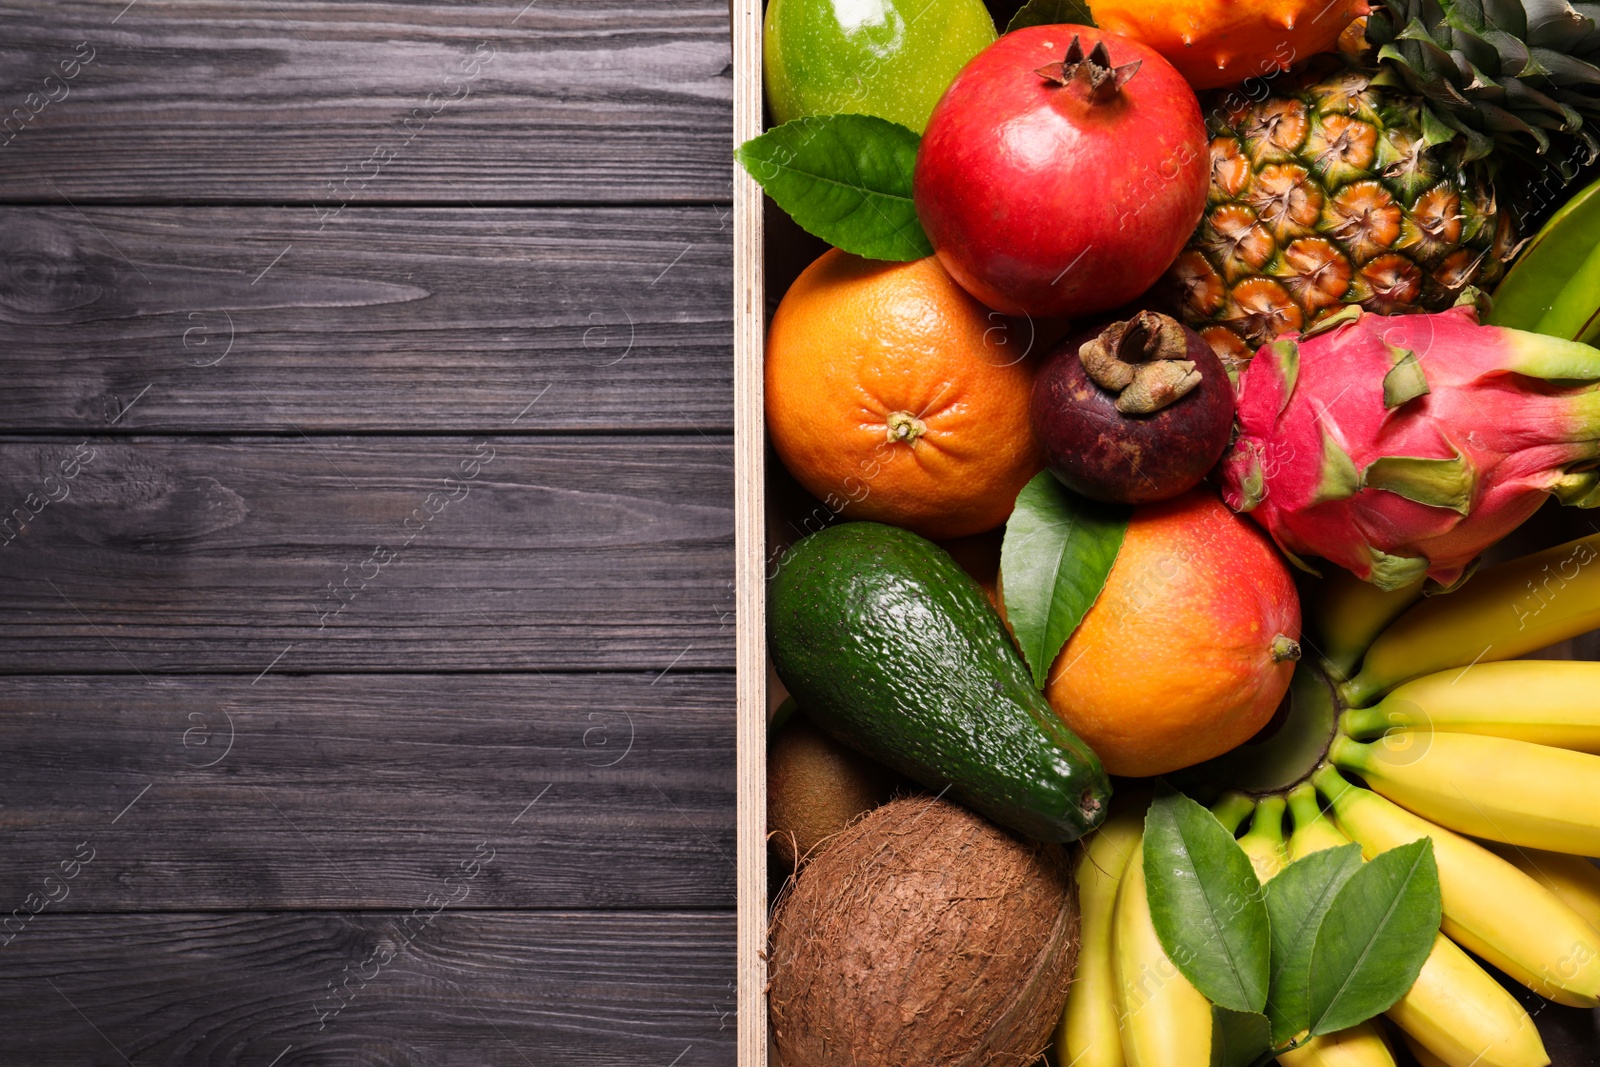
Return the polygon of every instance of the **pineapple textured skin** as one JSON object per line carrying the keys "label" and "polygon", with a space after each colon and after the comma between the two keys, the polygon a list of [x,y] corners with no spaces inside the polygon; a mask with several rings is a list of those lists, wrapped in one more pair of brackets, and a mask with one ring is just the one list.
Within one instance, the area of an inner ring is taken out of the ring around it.
{"label": "pineapple textured skin", "polygon": [[1380,314],[1438,311],[1450,306],[1468,286],[1492,286],[1513,249],[1508,217],[1498,210],[1487,162],[1466,160],[1458,143],[1430,136],[1422,101],[1394,88],[1386,71],[1346,57],[1325,56],[1272,83],[1255,101],[1236,90],[1208,107],[1210,184],[1205,218],[1168,274],[1185,321],[1205,337],[1228,364],[1236,366],[1283,331],[1307,329],[1351,303]]}

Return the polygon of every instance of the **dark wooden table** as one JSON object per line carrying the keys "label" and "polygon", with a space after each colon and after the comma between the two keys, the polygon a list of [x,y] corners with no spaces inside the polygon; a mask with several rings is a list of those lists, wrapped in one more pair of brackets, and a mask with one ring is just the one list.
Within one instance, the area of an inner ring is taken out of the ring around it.
{"label": "dark wooden table", "polygon": [[216,0],[38,0],[0,4],[0,915],[0,1065],[703,1065],[732,1063],[734,1027],[730,129],[731,61],[725,0]]}

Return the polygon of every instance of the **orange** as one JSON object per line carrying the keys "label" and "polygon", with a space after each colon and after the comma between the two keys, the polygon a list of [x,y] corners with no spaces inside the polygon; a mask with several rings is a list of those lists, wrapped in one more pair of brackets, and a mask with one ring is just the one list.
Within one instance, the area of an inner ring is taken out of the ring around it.
{"label": "orange", "polygon": [[1201,489],[1172,500],[1137,508],[1102,592],[1054,663],[1045,694],[1061,718],[1099,755],[1108,773],[1127,776],[1159,775],[1218,756],[1250,739],[1271,719],[1288,687],[1299,650],[1300,615],[1297,591],[1283,560],[1261,529],[1227,509],[1210,490]]}
{"label": "orange", "polygon": [[1024,344],[1012,343],[1008,319],[983,307],[954,282],[933,257],[905,264],[870,261],[833,249],[809,265],[785,295],[770,323],[765,371],[767,428],[776,452],[801,484],[836,514],[900,525],[930,538],[955,538],[989,530],[1005,521],[1021,488],[1044,464],[1027,417],[1034,370]]}

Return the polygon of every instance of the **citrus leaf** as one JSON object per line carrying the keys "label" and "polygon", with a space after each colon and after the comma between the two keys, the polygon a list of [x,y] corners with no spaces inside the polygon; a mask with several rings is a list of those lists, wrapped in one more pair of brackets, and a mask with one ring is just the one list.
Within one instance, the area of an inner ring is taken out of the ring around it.
{"label": "citrus leaf", "polygon": [[738,147],[734,157],[804,230],[843,250],[870,259],[909,261],[932,255],[933,249],[917,218],[912,197],[913,173],[920,137],[903,126],[878,117],[849,114],[807,117],[780,125]]}
{"label": "citrus leaf", "polygon": [[1318,929],[1311,957],[1310,986],[1310,1032],[1316,1036],[1345,1029],[1387,1010],[1412,987],[1435,942],[1441,915],[1439,879],[1430,837],[1379,854],[1353,874],[1338,893]]}
{"label": "citrus leaf", "polygon": [[1043,689],[1056,656],[1098,597],[1120,549],[1132,510],[1094,502],[1073,494],[1046,471],[1035,476],[1020,492],[1003,537],[1000,569],[1006,616],[1037,687]]}
{"label": "citrus leaf", "polygon": [[1092,27],[1096,25],[1087,4],[1081,0],[1029,0],[1010,21],[1006,29],[1007,33],[1023,28],[1040,25],[1072,24]]}
{"label": "citrus leaf", "polygon": [[1219,1006],[1237,1012],[1263,1012],[1269,986],[1271,933],[1262,887],[1245,852],[1211,812],[1181,793],[1169,792],[1156,798],[1146,818],[1144,860],[1151,917],[1162,947],[1182,974],[1205,996]]}
{"label": "citrus leaf", "polygon": [[1309,854],[1289,865],[1266,885],[1266,900],[1272,935],[1270,990],[1266,1013],[1272,1024],[1272,1043],[1281,1045],[1308,1031],[1311,1023],[1310,990],[1311,956],[1317,931],[1342,886],[1362,867],[1360,846],[1352,844]]}
{"label": "citrus leaf", "polygon": [[1267,1017],[1259,1013],[1236,1012],[1213,1005],[1211,1067],[1251,1067],[1272,1045],[1270,1034],[1271,1027]]}

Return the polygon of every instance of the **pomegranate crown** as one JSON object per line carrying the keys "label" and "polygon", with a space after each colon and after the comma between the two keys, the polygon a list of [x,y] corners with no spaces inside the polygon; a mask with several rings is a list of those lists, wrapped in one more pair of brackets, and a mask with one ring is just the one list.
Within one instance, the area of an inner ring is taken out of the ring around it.
{"label": "pomegranate crown", "polygon": [[1080,86],[1089,101],[1101,102],[1113,99],[1140,68],[1143,60],[1136,60],[1118,67],[1113,66],[1104,40],[1098,41],[1090,52],[1085,56],[1079,36],[1074,34],[1061,63],[1047,65],[1034,72],[1048,83],[1057,87]]}

